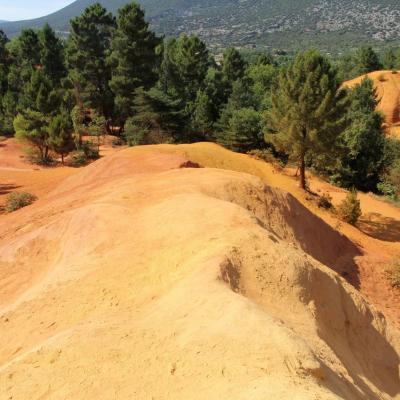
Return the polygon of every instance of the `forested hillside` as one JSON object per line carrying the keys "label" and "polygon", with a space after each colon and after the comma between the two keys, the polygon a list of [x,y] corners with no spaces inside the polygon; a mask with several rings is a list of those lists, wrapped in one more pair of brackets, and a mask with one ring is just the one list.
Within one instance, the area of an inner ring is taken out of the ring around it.
{"label": "forested hillside", "polygon": [[383,116],[376,111],[380,99],[371,80],[365,79],[351,89],[342,88],[345,79],[385,68],[395,75],[400,65],[400,54],[390,50],[382,60],[370,47],[363,47],[349,56],[334,62],[314,49],[301,52],[293,59],[278,56],[265,52],[248,61],[236,48],[230,47],[225,50],[220,64],[216,62],[207,44],[197,36],[182,35],[177,39],[168,39],[156,34],[147,23],[143,9],[135,3],[126,4],[115,16],[99,4],[91,5],[79,16],[71,20],[71,31],[67,41],[60,39],[49,25],[38,31],[27,29],[10,41],[5,34],[0,34],[0,131],[14,136],[31,146],[31,158],[40,163],[51,163],[56,154],[63,160],[72,153],[72,162],[79,165],[97,157],[99,148],[82,140],[85,135],[99,137],[105,133],[118,134],[118,143],[130,145],[214,141],[238,152],[249,152],[267,160],[276,160],[280,163],[294,162],[299,168],[302,188],[307,189],[306,169],[310,168],[340,186],[386,194],[395,198],[400,190],[399,172],[400,148],[398,143],[385,137]]}
{"label": "forested hillside", "polygon": [[[287,0],[283,1],[267,0],[166,0],[161,2],[156,0],[139,0],[146,10],[147,16],[156,32],[171,36],[178,35],[183,32],[196,34],[217,50],[230,45],[249,47],[284,49],[291,50],[312,46],[328,51],[338,51],[356,47],[363,43],[376,44],[400,43],[400,4],[394,0],[336,0],[332,1],[322,0]],[[78,15],[89,5],[94,3],[94,0],[78,0],[65,8],[49,16],[29,21],[7,23],[0,26],[9,36],[18,34],[23,27],[40,28],[46,21],[57,31],[67,35],[69,28],[69,19]],[[101,4],[113,12],[128,2],[125,0],[100,0]]]}

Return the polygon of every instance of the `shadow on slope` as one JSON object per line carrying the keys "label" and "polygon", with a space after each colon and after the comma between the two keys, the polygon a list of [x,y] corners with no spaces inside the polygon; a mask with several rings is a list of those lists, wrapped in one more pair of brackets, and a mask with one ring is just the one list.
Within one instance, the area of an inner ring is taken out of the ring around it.
{"label": "shadow on slope", "polygon": [[361,218],[358,224],[359,229],[364,233],[369,236],[379,240],[390,242],[398,242],[400,237],[400,221],[392,218],[383,216],[378,213],[369,213]]}
{"label": "shadow on slope", "polygon": [[355,259],[362,254],[361,250],[351,241],[301,204],[294,196],[281,190],[262,185],[260,181],[256,180],[254,185],[226,185],[223,189],[225,199],[235,203],[252,212],[262,226],[266,228],[281,239],[294,244],[318,261],[332,269],[344,278],[356,288],[360,289],[359,269]]}

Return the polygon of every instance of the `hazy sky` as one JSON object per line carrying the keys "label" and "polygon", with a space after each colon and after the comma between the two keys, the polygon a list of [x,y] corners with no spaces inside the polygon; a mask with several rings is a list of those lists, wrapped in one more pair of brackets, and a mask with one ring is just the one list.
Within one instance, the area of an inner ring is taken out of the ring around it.
{"label": "hazy sky", "polygon": [[75,0],[0,0],[0,20],[14,20],[29,19],[38,17],[46,15],[59,9],[73,2]]}

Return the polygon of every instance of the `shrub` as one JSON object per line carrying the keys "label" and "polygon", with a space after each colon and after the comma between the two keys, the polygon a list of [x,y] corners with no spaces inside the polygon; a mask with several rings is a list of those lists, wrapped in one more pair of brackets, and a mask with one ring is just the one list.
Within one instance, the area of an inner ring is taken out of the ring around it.
{"label": "shrub", "polygon": [[70,165],[74,167],[78,167],[86,165],[88,163],[88,159],[83,151],[80,150],[73,153],[71,158]]}
{"label": "shrub", "polygon": [[73,153],[71,158],[70,165],[74,167],[78,167],[86,165],[89,161],[99,159],[99,152],[97,146],[90,141],[84,141],[80,146],[77,151]]}
{"label": "shrub", "polygon": [[124,139],[120,137],[116,137],[112,139],[112,146],[116,147],[125,145],[126,143]]}
{"label": "shrub", "polygon": [[327,193],[323,193],[319,198],[318,196],[317,204],[319,208],[328,209],[332,209],[333,205],[332,204],[332,197]]}
{"label": "shrub", "polygon": [[357,197],[357,191],[353,188],[348,194],[341,204],[340,204],[338,208],[338,212],[339,218],[348,223],[352,225],[355,225],[362,214],[361,209],[360,202]]}
{"label": "shrub", "polygon": [[99,158],[99,150],[97,145],[90,141],[83,141],[78,151],[82,152],[88,160],[95,160]]}
{"label": "shrub", "polygon": [[5,210],[8,212],[13,212],[19,209],[29,205],[33,203],[33,202],[37,200],[36,196],[29,193],[23,192],[21,193],[15,192],[8,195],[6,201]]}
{"label": "shrub", "polygon": [[136,125],[132,118],[130,118],[126,121],[124,129],[124,133],[123,133],[126,141],[129,146],[135,146],[143,144],[144,140],[145,137],[148,132],[148,130],[140,127]]}
{"label": "shrub", "polygon": [[397,199],[397,195],[398,189],[395,185],[387,181],[383,181],[385,182],[380,182],[377,186],[378,189],[380,193],[392,200],[396,200]]}
{"label": "shrub", "polygon": [[388,269],[387,271],[389,280],[392,286],[400,289],[400,260],[396,260]]}
{"label": "shrub", "polygon": [[248,154],[248,155],[256,159],[271,163],[272,163],[277,160],[276,159],[271,149],[254,149],[246,153]]}

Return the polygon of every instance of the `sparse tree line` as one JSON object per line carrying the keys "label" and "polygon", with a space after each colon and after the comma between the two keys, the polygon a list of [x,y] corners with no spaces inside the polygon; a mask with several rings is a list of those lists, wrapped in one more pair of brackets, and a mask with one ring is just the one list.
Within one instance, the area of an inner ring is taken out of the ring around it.
{"label": "sparse tree line", "polygon": [[[233,48],[227,49],[219,65],[198,37],[184,35],[174,39],[161,38],[151,31],[140,6],[132,2],[122,8],[116,18],[99,4],[92,5],[71,22],[69,38],[63,42],[47,24],[41,31],[25,30],[10,42],[4,34],[0,34],[0,131],[15,132],[16,137],[28,141],[35,149],[40,161],[46,162],[52,152],[63,158],[72,151],[79,150],[75,158],[96,157],[96,150],[81,139],[85,133],[98,136],[106,132],[118,135],[130,145],[143,144],[192,142],[202,140],[215,141],[239,152],[257,152],[263,157],[295,162],[299,169],[302,187],[307,188],[305,169],[310,168],[341,186],[394,195],[400,190],[400,147],[397,141],[387,139],[382,128],[383,118],[376,110],[378,99],[371,81],[367,79],[353,89],[343,89],[344,71],[364,73],[381,68],[381,60],[371,48],[361,49],[354,55],[335,62],[313,50],[305,51],[292,60],[282,61],[268,54],[262,54],[249,61]],[[396,56],[385,55],[395,68]]]}

